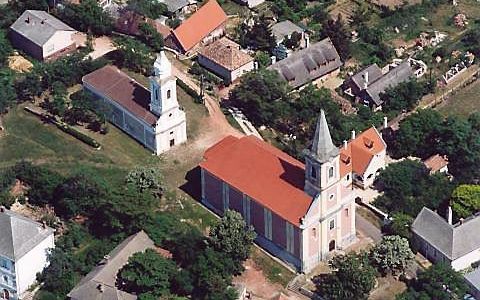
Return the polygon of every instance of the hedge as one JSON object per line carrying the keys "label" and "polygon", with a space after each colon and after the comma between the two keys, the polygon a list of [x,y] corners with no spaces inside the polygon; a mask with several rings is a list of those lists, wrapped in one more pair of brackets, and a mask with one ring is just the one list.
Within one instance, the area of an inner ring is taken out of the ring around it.
{"label": "hedge", "polygon": [[184,82],[179,78],[177,78],[177,84],[189,95],[194,98],[195,102],[201,103],[203,102],[198,92],[193,89]]}
{"label": "hedge", "polygon": [[68,125],[57,122],[53,122],[58,128],[67,133],[71,135],[85,143],[93,147],[98,149],[100,148],[100,144],[94,139],[78,131],[72,127]]}

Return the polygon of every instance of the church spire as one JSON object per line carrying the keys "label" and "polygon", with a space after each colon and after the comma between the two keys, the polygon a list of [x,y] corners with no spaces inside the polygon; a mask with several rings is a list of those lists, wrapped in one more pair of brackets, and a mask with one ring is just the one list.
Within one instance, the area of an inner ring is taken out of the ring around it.
{"label": "church spire", "polygon": [[316,127],[315,134],[312,146],[311,153],[312,154],[321,161],[326,161],[338,155],[339,151],[337,147],[333,144],[326,119],[324,110],[321,110],[320,116],[319,116]]}

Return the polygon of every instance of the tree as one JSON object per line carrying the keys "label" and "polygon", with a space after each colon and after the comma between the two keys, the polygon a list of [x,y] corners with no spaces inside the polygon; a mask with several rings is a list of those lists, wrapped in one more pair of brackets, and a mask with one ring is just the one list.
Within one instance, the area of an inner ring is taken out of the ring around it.
{"label": "tree", "polygon": [[370,258],[372,265],[376,267],[380,273],[385,275],[389,273],[394,274],[404,273],[405,270],[414,259],[414,255],[409,246],[408,240],[399,236],[393,235],[391,236],[385,236],[382,241],[373,248],[370,252]]}
{"label": "tree", "polygon": [[441,174],[430,175],[429,172],[423,164],[417,161],[407,159],[399,162],[390,164],[384,169],[380,173],[376,181],[376,185],[383,194],[375,199],[375,205],[385,210],[390,213],[395,212],[403,212],[413,217],[417,215],[424,206],[428,207],[432,209],[436,209],[443,203],[447,201],[453,189],[453,185],[445,175]]}
{"label": "tree", "polygon": [[468,287],[465,282],[461,273],[455,271],[448,265],[443,263],[435,264],[425,271],[419,274],[416,280],[411,283],[409,289],[400,296],[398,300],[423,299],[447,300],[454,299],[462,299],[465,294],[468,290]]}
{"label": "tree", "polygon": [[79,215],[87,216],[92,216],[95,212],[97,208],[101,203],[106,193],[102,187],[89,176],[85,174],[79,174],[81,175],[76,175],[67,179],[55,189],[53,195],[55,206],[55,211],[60,215],[68,219],[69,218]]}
{"label": "tree", "polygon": [[54,291],[58,295],[66,295],[74,286],[77,280],[76,275],[74,271],[76,267],[72,255],[62,249],[57,247],[57,248],[50,250],[47,257],[49,264],[43,271],[39,277],[39,281],[43,283],[43,288],[48,291]]}
{"label": "tree", "polygon": [[455,215],[461,218],[466,218],[471,216],[480,210],[480,185],[469,185],[465,184],[459,186],[453,191],[451,203],[453,212],[455,213]]}
{"label": "tree", "polygon": [[285,37],[283,41],[283,43],[286,48],[294,50],[300,46],[300,42],[302,38],[302,34],[296,31],[292,33],[290,37]]}
{"label": "tree", "polygon": [[108,35],[112,32],[114,23],[111,16],[99,6],[98,1],[94,0],[83,0],[78,4],[66,3],[64,8],[59,11],[59,18],[71,26],[80,31],[87,32],[97,35]]}
{"label": "tree", "polygon": [[259,17],[254,19],[254,23],[251,27],[243,23],[240,26],[238,31],[240,36],[240,43],[243,47],[262,51],[271,52],[274,47],[275,47],[276,43],[269,24],[267,20],[263,15]]}
{"label": "tree", "polygon": [[269,53],[264,51],[257,51],[255,55],[255,60],[258,64],[259,67],[264,67],[264,68],[268,67],[271,63],[271,59]]}
{"label": "tree", "polygon": [[148,190],[159,192],[163,189],[163,177],[157,168],[153,167],[137,167],[130,171],[127,175],[125,180],[127,184],[131,184],[134,187],[141,192]]}
{"label": "tree", "polygon": [[7,38],[4,30],[0,30],[0,68],[2,68],[6,66],[8,57],[10,56],[13,50],[10,43]]}
{"label": "tree", "polygon": [[150,73],[151,66],[153,65],[154,59],[151,49],[142,43],[132,38],[128,37],[120,37],[114,39],[114,44],[117,48],[120,54],[119,63],[134,71],[143,73],[145,74]]}
{"label": "tree", "polygon": [[145,16],[151,19],[158,19],[162,15],[166,14],[168,10],[167,11],[167,6],[163,3],[158,1],[140,0],[128,0],[128,8],[136,12],[141,15]]}
{"label": "tree", "polygon": [[[0,69],[0,114],[5,113],[8,109],[15,101],[17,97],[16,91],[14,87],[14,80],[13,82],[14,77],[13,73],[8,69]],[[0,47],[1,50],[1,44]]]}
{"label": "tree", "polygon": [[392,219],[391,223],[386,226],[386,230],[389,234],[393,235],[397,235],[407,239],[408,241],[412,237],[411,228],[411,226],[413,222],[413,217],[407,214],[400,212],[396,212],[392,214]]}
{"label": "tree", "polygon": [[224,253],[218,252],[208,246],[197,258],[192,266],[191,265],[190,271],[193,275],[194,281],[193,299],[226,300],[233,300],[237,299],[237,294],[230,288],[235,262]]}
{"label": "tree", "polygon": [[427,89],[425,84],[414,79],[404,82],[403,82],[392,88],[387,88],[384,93],[381,94],[380,97],[384,102],[382,106],[385,111],[394,111],[399,112],[403,110],[410,110],[414,108],[417,104],[423,95],[426,93]]}
{"label": "tree", "polygon": [[240,213],[232,210],[227,210],[219,223],[212,227],[209,236],[210,238],[209,243],[215,250],[223,253],[232,259],[237,265],[237,269],[235,273],[240,273],[243,269],[243,262],[249,257],[251,248],[256,235],[252,226],[248,226]]}
{"label": "tree", "polygon": [[368,259],[364,253],[359,254],[353,253],[352,254],[335,256],[332,260],[329,261],[330,268],[333,270],[331,274],[327,274],[317,282],[318,293],[322,298],[330,300],[336,300],[367,299],[369,293],[373,288],[375,284],[375,276],[376,272],[374,268],[368,264]]}
{"label": "tree", "polygon": [[403,157],[413,155],[423,158],[426,158],[432,155],[436,152],[438,138],[443,127],[443,117],[438,111],[431,109],[421,109],[410,115],[400,122],[399,129],[396,135],[393,147],[393,151],[396,157]]}
{"label": "tree", "polygon": [[128,259],[128,264],[119,271],[117,281],[119,288],[127,292],[139,295],[145,293],[149,293],[157,298],[163,296],[170,294],[170,283],[176,271],[176,265],[172,260],[162,257],[158,253],[151,249],[148,249],[144,252],[136,253]]}
{"label": "tree", "polygon": [[330,18],[323,24],[322,37],[329,37],[337,50],[340,56],[343,60],[347,59],[350,55],[350,38],[347,30],[343,22],[341,15],[339,14],[336,21]]}
{"label": "tree", "polygon": [[162,35],[150,24],[146,22],[139,24],[139,30],[145,43],[157,52],[161,51],[163,49],[164,45],[164,40]]}

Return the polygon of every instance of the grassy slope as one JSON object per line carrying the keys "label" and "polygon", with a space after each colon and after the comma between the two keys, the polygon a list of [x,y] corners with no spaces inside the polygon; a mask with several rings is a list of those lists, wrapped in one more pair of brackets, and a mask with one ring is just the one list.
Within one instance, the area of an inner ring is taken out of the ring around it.
{"label": "grassy slope", "polygon": [[474,112],[480,112],[480,81],[476,81],[476,82],[466,87],[461,89],[458,93],[450,96],[450,98],[446,104],[441,106],[439,109],[440,112],[445,115],[460,115],[467,116]]}

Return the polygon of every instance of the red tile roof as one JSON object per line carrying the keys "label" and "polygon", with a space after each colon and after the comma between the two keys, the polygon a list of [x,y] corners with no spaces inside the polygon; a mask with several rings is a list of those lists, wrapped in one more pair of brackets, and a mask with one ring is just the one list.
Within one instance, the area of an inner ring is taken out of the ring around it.
{"label": "red tile roof", "polygon": [[185,21],[177,28],[172,32],[181,45],[184,51],[188,51],[204,39],[206,36],[226,22],[227,16],[216,0],[210,0],[189,18]]}
{"label": "red tile roof", "polygon": [[447,157],[437,154],[430,157],[424,161],[425,166],[432,172],[437,172],[443,168],[448,165],[448,161]]}
{"label": "red tile roof", "polygon": [[377,130],[373,126],[371,128],[358,135],[354,140],[349,141],[347,147],[342,147],[340,154],[340,172],[342,177],[352,171],[357,174],[363,175],[365,172],[372,158],[377,154],[386,149],[385,143]]}
{"label": "red tile roof", "polygon": [[109,98],[110,100],[114,101],[138,118],[143,120],[150,125],[154,125],[159,118],[149,110],[150,96],[150,91],[117,68],[113,66],[108,65],[84,76],[82,79],[83,82],[92,87],[98,92]]}
{"label": "red tile roof", "polygon": [[204,159],[199,166],[250,197],[294,225],[299,226],[300,220],[307,212],[312,201],[311,197],[304,192],[305,168],[304,164],[269,144],[253,136],[238,138],[229,136],[207,150],[204,155]]}

